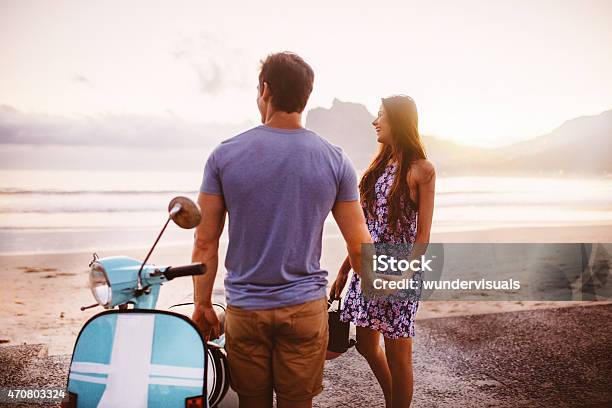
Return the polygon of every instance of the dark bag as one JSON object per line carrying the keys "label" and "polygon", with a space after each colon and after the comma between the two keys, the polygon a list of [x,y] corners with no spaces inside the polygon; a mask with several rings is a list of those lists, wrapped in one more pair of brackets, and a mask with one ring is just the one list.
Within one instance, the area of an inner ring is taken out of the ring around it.
{"label": "dark bag", "polygon": [[[337,299],[328,299],[328,313],[329,335],[327,359],[335,358],[346,351],[355,344],[355,340],[351,339],[349,341],[349,336],[350,322],[343,322],[340,320],[340,316],[342,309],[341,302],[341,298]],[[331,307],[335,301],[338,301],[338,309],[332,309]]]}

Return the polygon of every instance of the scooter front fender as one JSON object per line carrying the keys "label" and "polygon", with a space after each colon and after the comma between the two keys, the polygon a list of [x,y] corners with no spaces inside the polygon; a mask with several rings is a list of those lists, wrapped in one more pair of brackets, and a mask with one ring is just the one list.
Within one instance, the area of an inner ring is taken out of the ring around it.
{"label": "scooter front fender", "polygon": [[119,406],[184,407],[188,398],[203,396],[207,407],[207,344],[191,320],[180,314],[162,310],[126,309],[104,311],[91,318],[82,328],[75,345],[68,376],[67,391],[76,397],[76,407],[115,407]]}

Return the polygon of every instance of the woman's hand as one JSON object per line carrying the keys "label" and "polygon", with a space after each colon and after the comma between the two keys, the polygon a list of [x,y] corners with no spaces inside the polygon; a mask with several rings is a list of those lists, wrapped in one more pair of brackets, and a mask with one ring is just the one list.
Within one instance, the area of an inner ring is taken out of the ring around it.
{"label": "woman's hand", "polygon": [[348,278],[348,275],[351,269],[350,258],[347,256],[343,262],[340,268],[337,276],[335,280],[330,289],[330,299],[339,299]]}
{"label": "woman's hand", "polygon": [[330,292],[330,299],[339,299],[342,292],[346,284],[348,277],[348,271],[346,271],[341,268],[336,278],[331,287]]}
{"label": "woman's hand", "polygon": [[220,334],[220,323],[217,315],[211,304],[201,305],[196,304],[194,310],[192,317],[192,320],[199,329],[206,341],[218,338]]}

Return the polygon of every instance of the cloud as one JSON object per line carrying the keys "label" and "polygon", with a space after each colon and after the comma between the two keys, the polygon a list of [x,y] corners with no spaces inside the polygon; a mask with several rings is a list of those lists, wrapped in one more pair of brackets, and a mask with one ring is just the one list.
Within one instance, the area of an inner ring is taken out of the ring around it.
{"label": "cloud", "polygon": [[184,36],[179,39],[171,53],[176,60],[188,64],[195,72],[199,88],[202,94],[214,96],[228,90],[236,89],[243,90],[248,87],[249,79],[254,73],[258,60],[239,47],[234,47],[225,39],[219,38],[216,34],[208,32],[201,32],[197,34]]}
{"label": "cloud", "polygon": [[86,77],[80,74],[76,73],[75,73],[72,78],[73,81],[80,84],[91,86],[93,86],[92,82]]}
{"label": "cloud", "polygon": [[224,89],[225,85],[225,79],[223,78],[222,71],[220,66],[214,62],[210,62],[209,70],[204,70],[200,67],[194,64],[194,68],[195,68],[198,75],[200,90],[205,94],[210,94],[214,95],[220,93]]}
{"label": "cloud", "polygon": [[162,147],[193,147],[214,144],[243,130],[250,125],[246,123],[234,125],[219,124],[187,121],[171,113],[161,116],[106,114],[90,116],[66,117],[22,112],[9,105],[0,105],[0,144],[63,145],[82,146],[129,147],[157,148]]}

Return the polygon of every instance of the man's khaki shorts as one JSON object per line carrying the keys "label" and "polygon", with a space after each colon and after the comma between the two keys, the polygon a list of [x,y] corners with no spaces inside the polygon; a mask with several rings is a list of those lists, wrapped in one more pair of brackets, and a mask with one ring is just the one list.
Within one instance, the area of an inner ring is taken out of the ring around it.
{"label": "man's khaki shorts", "polygon": [[325,297],[317,300],[281,308],[266,310],[247,310],[228,305],[225,324],[226,343],[232,388],[240,395],[253,397],[267,395],[273,388],[279,398],[290,401],[300,401],[310,399],[322,391],[323,370],[328,339],[328,326],[327,303]]}

